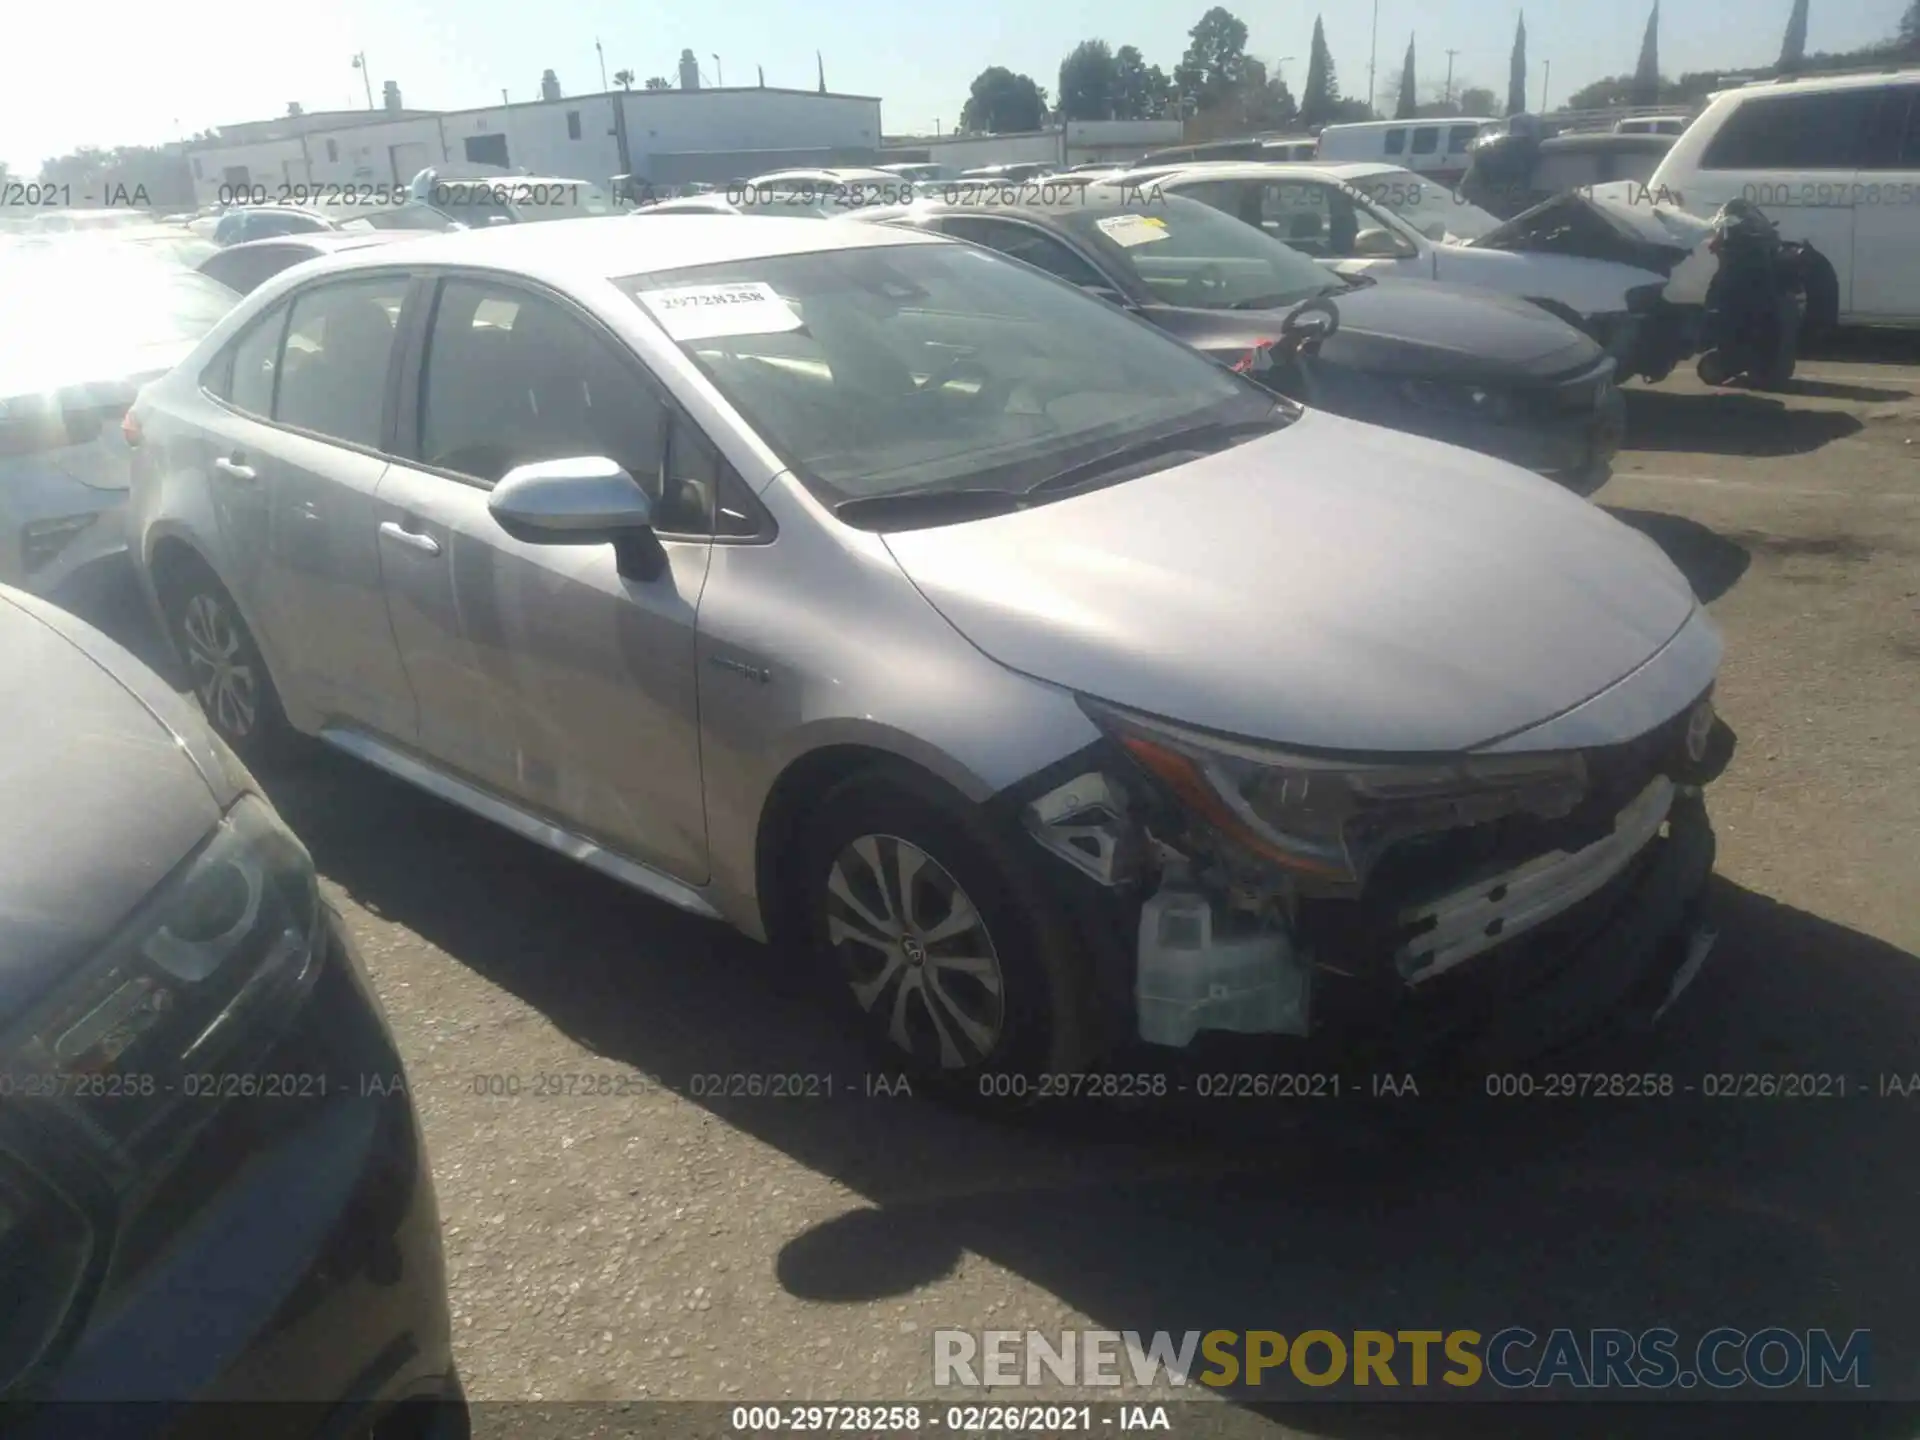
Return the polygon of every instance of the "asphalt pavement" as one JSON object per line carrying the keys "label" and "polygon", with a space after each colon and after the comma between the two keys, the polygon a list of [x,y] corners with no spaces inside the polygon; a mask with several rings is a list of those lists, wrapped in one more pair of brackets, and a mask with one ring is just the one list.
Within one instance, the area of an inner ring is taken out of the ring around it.
{"label": "asphalt pavement", "polygon": [[[1721,846],[1714,900],[1719,946],[1662,1031],[1633,1047],[1632,1069],[1676,1077],[1668,1099],[1374,1097],[1360,1076],[1337,1101],[1198,1100],[1159,1109],[1074,1101],[1016,1125],[958,1114],[897,1092],[841,1033],[805,965],[637,895],[342,758],[324,756],[268,785],[306,841],[386,1000],[426,1130],[445,1227],[459,1364],[475,1401],[977,1399],[932,1388],[934,1330],[1497,1329],[1502,1325],[1873,1330],[1873,1396],[1920,1401],[1920,961],[1920,365],[1920,344],[1861,340],[1807,363],[1787,394],[1708,393],[1689,375],[1629,390],[1629,448],[1596,501],[1658,540],[1696,583],[1728,637],[1718,705],[1741,739],[1733,767],[1709,795]],[[1519,1433],[1522,1413],[1438,1404],[1369,1410],[1304,1403],[1260,1420],[1269,1432],[1354,1437]],[[1755,1411],[1685,1405],[1677,1419],[1525,1407],[1526,1429],[1559,1435],[1754,1434]],[[1845,1077],[1845,1096],[1706,1098],[1748,1074]],[[1911,1433],[1910,1415],[1837,1405],[1794,1434]],[[479,1430],[528,1434],[534,1412],[479,1405]]]}

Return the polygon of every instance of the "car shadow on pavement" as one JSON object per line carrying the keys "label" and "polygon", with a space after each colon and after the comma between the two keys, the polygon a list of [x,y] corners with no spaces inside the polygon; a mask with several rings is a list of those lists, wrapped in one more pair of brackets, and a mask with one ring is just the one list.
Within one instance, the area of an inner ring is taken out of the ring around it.
{"label": "car shadow on pavement", "polygon": [[1916,391],[1912,389],[1896,389],[1797,376],[1776,392],[1797,397],[1829,399],[1862,403],[1891,403],[1915,398]]}
{"label": "car shadow on pavement", "polygon": [[1609,514],[1655,541],[1689,581],[1702,603],[1710,603],[1732,589],[1751,565],[1751,552],[1744,546],[1691,519],[1666,513],[1603,505]]}
{"label": "car shadow on pavement", "polygon": [[[837,1077],[831,1101],[688,1095],[713,1115],[861,1196],[863,1205],[788,1240],[773,1277],[793,1296],[823,1303],[869,1303],[909,1293],[977,1255],[1047,1291],[1097,1326],[1134,1331],[1461,1328],[1674,1327],[1691,1341],[1714,1326],[1871,1329],[1874,1397],[1920,1399],[1920,1241],[1911,1206],[1920,1184],[1920,1100],[1887,1096],[1884,1077],[1920,1071],[1920,961],[1891,945],[1718,880],[1719,948],[1664,1030],[1619,1053],[1618,1067],[1674,1077],[1670,1099],[1371,1098],[1364,1077],[1349,1077],[1342,1099],[1301,1102],[1174,1099],[1150,1109],[1074,1101],[1037,1123],[993,1121],[870,1089],[872,1069],[842,1028],[828,990],[792,958],[655,903],[350,762],[326,756],[267,785],[332,884],[531,1005],[582,1046],[682,1090],[692,1074],[825,1074]],[[1286,1424],[1335,1437],[1484,1435],[1487,1412],[1445,1404],[1360,1410],[1317,1402],[1289,1407]],[[1689,1407],[1669,1427],[1636,1408],[1631,1434],[1709,1435],[1769,1433],[1766,1409]],[[1556,1405],[1502,1410],[1500,1434],[1618,1435],[1628,1430]],[[1844,1076],[1845,1098],[1708,1098],[1749,1075]],[[1884,1413],[1837,1403],[1798,1434],[1886,1435]],[[949,1323],[973,1330],[993,1320],[956,1312]]]}
{"label": "car shadow on pavement", "polygon": [[1632,450],[1777,458],[1810,453],[1835,440],[1859,433],[1865,426],[1858,417],[1839,411],[1790,407],[1771,397],[1731,390],[1706,393],[1633,387],[1624,391],[1627,409],[1627,433]]}

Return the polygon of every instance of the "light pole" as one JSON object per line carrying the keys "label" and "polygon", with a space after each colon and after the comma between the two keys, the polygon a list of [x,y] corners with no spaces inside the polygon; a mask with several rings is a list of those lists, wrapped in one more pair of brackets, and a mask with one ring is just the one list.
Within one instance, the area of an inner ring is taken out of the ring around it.
{"label": "light pole", "polygon": [[376,108],[372,97],[370,79],[370,73],[364,52],[358,52],[353,57],[352,62],[353,68],[360,70],[362,74],[368,108],[372,110]]}
{"label": "light pole", "polygon": [[1298,57],[1288,56],[1278,58],[1274,63],[1275,78],[1284,85],[1284,65],[1293,61]]}
{"label": "light pole", "polygon": [[596,39],[595,44],[602,81],[603,93],[610,90],[605,67],[604,52],[601,42]]}
{"label": "light pole", "polygon": [[1372,34],[1370,50],[1368,77],[1369,113],[1373,112],[1376,96],[1376,77],[1378,14],[1379,5],[1378,0],[1374,0],[1372,11]]}
{"label": "light pole", "polygon": [[1543,74],[1542,93],[1540,107],[1540,113],[1544,115],[1547,111],[1548,88],[1550,79],[1550,60],[1544,60],[1543,65]]}
{"label": "light pole", "polygon": [[721,57],[716,53],[711,56],[715,61],[715,88],[724,88],[723,75],[721,67]]}
{"label": "light pole", "polygon": [[1445,87],[1443,98],[1443,105],[1450,108],[1451,102],[1451,86],[1454,58],[1459,52],[1453,48],[1445,51],[1448,58]]}

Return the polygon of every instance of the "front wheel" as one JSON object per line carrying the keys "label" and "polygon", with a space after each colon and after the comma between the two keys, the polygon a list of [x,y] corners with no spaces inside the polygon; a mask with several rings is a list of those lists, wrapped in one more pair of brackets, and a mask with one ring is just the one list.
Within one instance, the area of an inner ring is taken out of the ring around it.
{"label": "front wheel", "polygon": [[803,848],[799,878],[814,947],[849,1001],[877,1058],[947,1099],[982,1102],[1028,1087],[994,1084],[996,1075],[1075,1072],[1090,1058],[1090,988],[1071,945],[1044,899],[1023,878],[1005,846],[961,800],[916,777],[878,772],[846,781],[823,800]]}

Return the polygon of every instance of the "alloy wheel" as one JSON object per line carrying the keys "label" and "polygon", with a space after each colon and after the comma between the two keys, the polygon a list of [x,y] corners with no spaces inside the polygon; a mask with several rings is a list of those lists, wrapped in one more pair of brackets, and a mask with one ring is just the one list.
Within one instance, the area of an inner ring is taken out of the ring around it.
{"label": "alloy wheel", "polygon": [[243,739],[252,734],[259,716],[259,684],[237,619],[223,598],[204,591],[193,594],[183,608],[181,624],[191,681],[205,712],[229,739]]}
{"label": "alloy wheel", "polygon": [[955,1071],[979,1064],[997,1049],[1006,1026],[1003,969],[982,915],[952,875],[917,845],[894,836],[868,834],[851,841],[838,855],[827,877],[827,938],[843,967],[859,1006],[883,1026],[891,1043],[931,1067]]}

